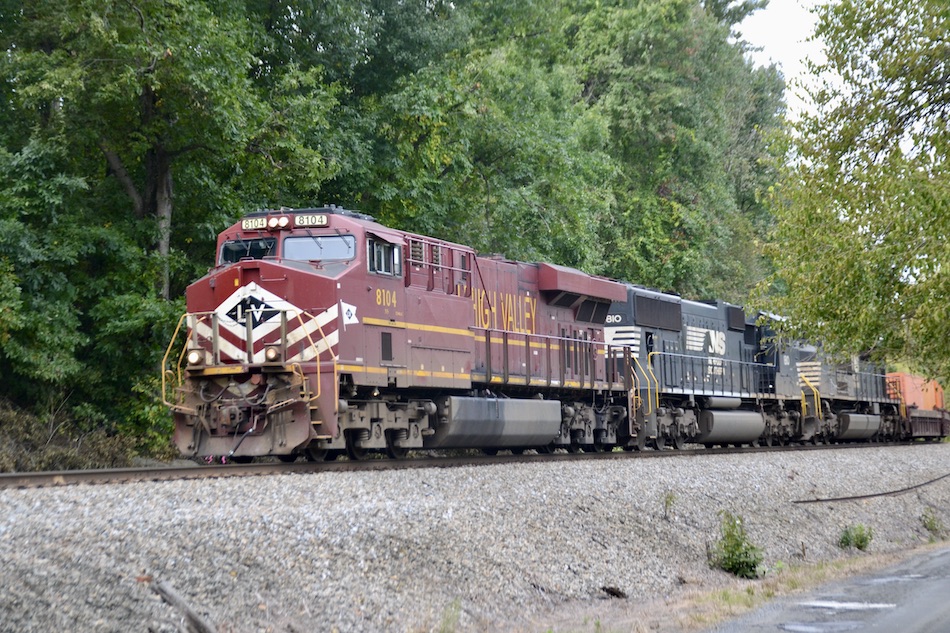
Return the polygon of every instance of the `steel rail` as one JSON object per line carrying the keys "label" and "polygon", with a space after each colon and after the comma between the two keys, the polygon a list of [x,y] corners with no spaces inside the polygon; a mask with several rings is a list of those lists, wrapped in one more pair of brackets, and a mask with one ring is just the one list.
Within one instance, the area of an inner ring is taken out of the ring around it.
{"label": "steel rail", "polygon": [[475,455],[453,456],[439,456],[422,453],[408,459],[384,459],[370,458],[358,461],[302,462],[286,463],[275,461],[262,463],[213,465],[169,466],[88,470],[0,473],[0,489],[35,488],[85,484],[93,485],[158,481],[190,480],[195,479],[340,472],[361,472],[408,469],[443,468],[521,464],[538,464],[592,460],[643,459],[751,454],[767,452],[860,449],[892,445],[884,443],[851,443],[830,446],[809,444],[774,447],[736,447],[706,449],[701,446],[679,450],[622,451],[581,453]]}

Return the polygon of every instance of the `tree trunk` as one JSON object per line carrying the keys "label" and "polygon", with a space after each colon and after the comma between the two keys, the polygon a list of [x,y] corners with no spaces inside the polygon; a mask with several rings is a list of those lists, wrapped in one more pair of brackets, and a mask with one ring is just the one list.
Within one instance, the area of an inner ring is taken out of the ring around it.
{"label": "tree trunk", "polygon": [[[154,217],[157,225],[157,235],[152,247],[160,256],[160,271],[156,286],[162,298],[168,300],[170,293],[170,247],[173,204],[172,152],[168,150],[164,139],[159,134],[144,155],[144,178],[141,193],[116,150],[106,138],[100,139],[99,145],[109,167],[109,173],[115,176],[130,199],[135,216],[142,221]],[[149,128],[160,114],[156,112],[157,96],[150,86],[144,86],[139,99],[142,128]]]}
{"label": "tree trunk", "polygon": [[173,186],[170,156],[162,149],[157,149],[154,164],[154,172],[147,175],[154,184],[154,202],[152,203],[157,224],[158,234],[155,247],[161,259],[161,268],[159,281],[160,295],[165,300],[169,299],[170,289],[170,249],[171,225],[173,206]]}

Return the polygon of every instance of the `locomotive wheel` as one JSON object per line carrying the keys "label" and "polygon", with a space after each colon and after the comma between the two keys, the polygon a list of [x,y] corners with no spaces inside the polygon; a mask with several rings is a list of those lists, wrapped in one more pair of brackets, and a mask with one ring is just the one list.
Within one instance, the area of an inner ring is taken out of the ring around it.
{"label": "locomotive wheel", "polygon": [[660,451],[665,450],[666,446],[666,438],[663,436],[658,434],[653,443],[655,449]]}
{"label": "locomotive wheel", "polygon": [[673,438],[673,448],[677,450],[684,450],[686,446],[686,437],[681,434],[676,434]]}
{"label": "locomotive wheel", "polygon": [[368,453],[367,449],[358,444],[358,433],[347,433],[346,450],[349,460],[358,461],[365,459]]}
{"label": "locomotive wheel", "polygon": [[774,446],[773,445],[773,437],[771,434],[767,434],[765,437],[763,442],[765,446],[770,447]]}
{"label": "locomotive wheel", "polygon": [[397,460],[404,459],[408,454],[408,449],[403,447],[391,446],[387,444],[386,451],[387,456],[392,459]]}
{"label": "locomotive wheel", "polygon": [[408,455],[409,449],[405,447],[397,446],[396,441],[400,432],[395,430],[390,430],[386,432],[386,453],[389,458],[396,460],[403,459]]}
{"label": "locomotive wheel", "polygon": [[313,462],[328,461],[335,458],[335,451],[331,451],[327,449],[315,448],[308,448],[305,451],[305,456],[308,462]]}
{"label": "locomotive wheel", "polygon": [[636,437],[636,450],[641,451],[645,449],[647,444],[647,438],[645,434],[641,428]]}
{"label": "locomotive wheel", "polygon": [[593,450],[593,452],[613,452],[614,445],[604,442],[605,432],[601,430],[602,431],[595,431]]}

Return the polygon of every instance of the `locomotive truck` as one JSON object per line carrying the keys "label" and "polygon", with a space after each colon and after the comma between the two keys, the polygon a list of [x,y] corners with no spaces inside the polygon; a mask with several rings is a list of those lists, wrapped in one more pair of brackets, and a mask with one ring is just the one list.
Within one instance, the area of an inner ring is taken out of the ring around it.
{"label": "locomotive truck", "polygon": [[[215,266],[186,290],[187,309],[163,359],[163,397],[175,417],[174,441],[184,455],[247,461],[258,456],[323,460],[346,454],[353,460],[381,450],[396,459],[416,450],[473,448],[482,450],[595,451],[674,446],[903,439],[915,436],[914,425],[898,381],[888,379],[879,368],[857,359],[846,365],[827,363],[817,347],[802,343],[777,344],[767,320],[723,301],[699,302],[543,262],[528,263],[480,255],[466,245],[385,227],[363,213],[330,207],[265,211],[247,216],[218,235]],[[920,418],[946,436],[946,412],[933,411]]]}

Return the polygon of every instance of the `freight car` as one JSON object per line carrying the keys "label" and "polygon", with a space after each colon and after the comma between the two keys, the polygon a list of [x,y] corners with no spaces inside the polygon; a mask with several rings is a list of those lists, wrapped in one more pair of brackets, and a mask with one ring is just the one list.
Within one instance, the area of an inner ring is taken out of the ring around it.
{"label": "freight car", "polygon": [[248,460],[263,455],[320,460],[346,453],[352,460],[380,450],[397,459],[411,450],[455,448],[592,451],[672,446],[898,439],[911,435],[897,384],[865,362],[843,367],[822,362],[818,349],[803,344],[775,345],[768,326],[727,302],[695,302],[548,263],[527,263],[482,256],[462,244],[384,227],[365,214],[329,207],[254,213],[219,234],[215,267],[186,289],[187,308],[163,361],[163,398],[174,414],[174,441],[184,455]]}

